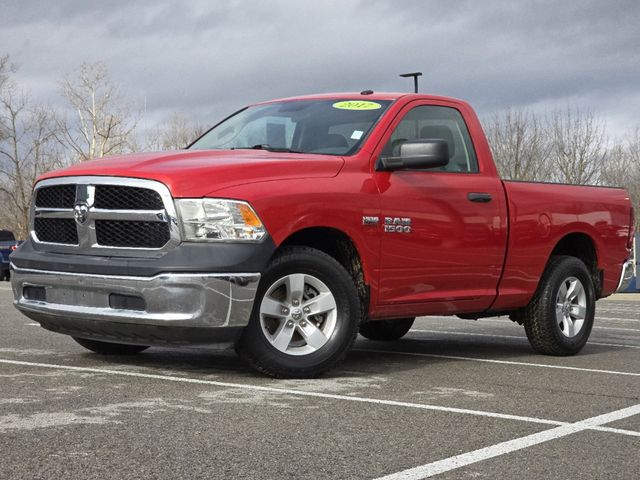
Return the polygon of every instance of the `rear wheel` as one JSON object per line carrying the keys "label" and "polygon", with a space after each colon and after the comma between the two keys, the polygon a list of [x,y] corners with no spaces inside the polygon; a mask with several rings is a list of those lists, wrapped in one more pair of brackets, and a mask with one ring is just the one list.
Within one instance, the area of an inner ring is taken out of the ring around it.
{"label": "rear wheel", "polygon": [[366,338],[373,340],[384,341],[392,341],[402,338],[411,328],[416,318],[402,318],[404,319],[384,320],[379,320],[371,321],[361,324],[359,329],[359,333]]}
{"label": "rear wheel", "polygon": [[583,262],[575,257],[563,256],[553,256],[544,274],[537,292],[523,313],[524,326],[530,343],[537,352],[549,355],[572,355],[578,353],[587,342],[593,325],[595,313],[595,291],[590,273]]}
{"label": "rear wheel", "polygon": [[131,355],[136,354],[150,347],[147,346],[122,344],[99,341],[75,337],[73,338],[76,342],[87,349],[99,354],[108,355]]}
{"label": "rear wheel", "polygon": [[271,376],[286,378],[306,378],[318,376],[340,362],[355,339],[360,316],[359,298],[352,278],[342,265],[330,256],[318,250],[306,247],[292,247],[285,250],[271,262],[261,280],[249,325],[245,329],[236,347],[237,352],[256,369]]}

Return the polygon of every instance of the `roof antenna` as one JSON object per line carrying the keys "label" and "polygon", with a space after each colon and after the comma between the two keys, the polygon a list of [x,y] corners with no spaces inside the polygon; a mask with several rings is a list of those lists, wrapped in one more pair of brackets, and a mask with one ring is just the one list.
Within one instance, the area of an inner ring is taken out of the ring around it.
{"label": "roof antenna", "polygon": [[399,76],[404,78],[413,77],[414,83],[414,93],[418,93],[418,76],[422,76],[422,72],[415,72],[411,73],[407,73],[401,74]]}

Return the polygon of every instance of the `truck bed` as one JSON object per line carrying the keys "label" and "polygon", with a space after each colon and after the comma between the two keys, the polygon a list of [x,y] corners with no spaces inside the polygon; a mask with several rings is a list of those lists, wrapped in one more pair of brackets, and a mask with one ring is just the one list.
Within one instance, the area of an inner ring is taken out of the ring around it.
{"label": "truck bed", "polygon": [[491,308],[495,310],[507,309],[527,303],[535,291],[544,268],[553,248],[569,233],[582,232],[593,240],[598,261],[597,269],[602,270],[601,296],[607,296],[615,291],[620,274],[620,270],[627,247],[631,217],[629,210],[629,196],[624,189],[619,188],[534,182],[503,181],[508,204],[509,234],[504,271],[500,282],[498,299]]}

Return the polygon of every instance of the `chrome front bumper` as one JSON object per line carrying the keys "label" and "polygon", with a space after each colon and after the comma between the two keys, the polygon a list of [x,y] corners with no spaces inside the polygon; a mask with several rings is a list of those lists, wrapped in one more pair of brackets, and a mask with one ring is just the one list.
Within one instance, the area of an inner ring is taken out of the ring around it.
{"label": "chrome front bumper", "polygon": [[618,286],[615,292],[623,292],[627,290],[630,284],[634,277],[633,264],[633,260],[628,260],[623,264]]}
{"label": "chrome front bumper", "polygon": [[[24,269],[13,266],[12,285],[16,308],[49,329],[87,338],[118,340],[128,343],[214,343],[217,332],[229,329],[239,330],[248,324],[260,276],[259,273],[235,274],[205,273],[197,274],[167,273],[149,277],[112,276]],[[172,342],[172,329],[181,333],[177,342]],[[194,335],[194,342],[190,341],[191,335],[182,335],[186,330]],[[227,340],[228,335],[221,334],[220,339]]]}

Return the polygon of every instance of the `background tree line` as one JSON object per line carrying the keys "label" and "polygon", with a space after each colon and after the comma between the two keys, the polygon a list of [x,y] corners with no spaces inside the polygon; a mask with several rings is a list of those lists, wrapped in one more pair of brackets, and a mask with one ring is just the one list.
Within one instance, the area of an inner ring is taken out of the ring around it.
{"label": "background tree line", "polygon": [[496,164],[504,179],[624,187],[629,193],[635,208],[636,226],[639,226],[640,214],[638,206],[640,199],[640,124],[634,125],[622,139],[613,139],[607,133],[604,121],[593,112],[568,107],[547,113],[536,113],[525,110],[510,110],[492,115],[483,122]]}
{"label": "background tree line", "polygon": [[[58,111],[35,99],[17,85],[13,77],[15,70],[8,55],[0,56],[0,227],[12,230],[22,239],[27,234],[31,188],[37,177],[46,171],[103,156],[145,150],[170,150],[183,148],[205,131],[203,127],[178,113],[173,113],[154,128],[140,132],[141,112],[135,110],[118,85],[111,80],[103,63],[84,63],[75,71],[59,79],[58,90],[68,108]],[[506,179],[621,186],[629,190],[635,206],[640,198],[640,123],[622,139],[612,139],[608,134],[603,120],[593,112],[568,107],[543,114],[525,110],[507,110],[482,119],[500,174]]]}
{"label": "background tree line", "polygon": [[0,228],[13,230],[18,238],[23,238],[27,235],[31,189],[38,176],[53,169],[103,156],[146,150],[171,150],[183,148],[203,132],[203,127],[178,113],[173,113],[156,127],[141,134],[139,124],[142,114],[130,107],[131,103],[116,84],[111,80],[104,63],[83,63],[78,69],[59,80],[58,89],[68,108],[58,111],[34,98],[17,84],[13,77],[16,70],[8,55],[0,56]]}

